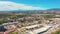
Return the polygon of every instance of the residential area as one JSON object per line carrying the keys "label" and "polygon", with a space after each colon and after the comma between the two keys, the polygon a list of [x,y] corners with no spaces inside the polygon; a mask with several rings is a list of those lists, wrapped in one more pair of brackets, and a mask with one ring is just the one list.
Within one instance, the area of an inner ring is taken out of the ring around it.
{"label": "residential area", "polygon": [[[1,22],[3,23],[0,25],[0,33],[3,34],[52,34],[52,32],[54,32],[60,28],[60,18],[57,17],[60,17],[60,15],[56,16],[58,15],[55,15],[51,14],[53,15],[47,14],[42,14],[44,15],[40,14],[32,14],[28,15],[24,14],[14,14],[15,16],[10,15],[6,17],[4,18],[6,19],[7,17],[8,22],[7,20],[6,23]],[[1,20],[4,19],[3,17],[2,19],[0,19]],[[6,22],[4,20],[2,21]],[[48,17],[47,18],[47,16],[48,16]],[[50,16],[52,17],[49,17]],[[54,17],[53,18],[53,16],[54,16]]]}

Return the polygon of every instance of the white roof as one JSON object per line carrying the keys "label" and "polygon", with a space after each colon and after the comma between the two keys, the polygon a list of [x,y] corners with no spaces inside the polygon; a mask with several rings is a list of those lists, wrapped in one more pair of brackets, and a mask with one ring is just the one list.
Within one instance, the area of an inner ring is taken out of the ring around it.
{"label": "white roof", "polygon": [[39,25],[31,25],[33,26],[28,26],[25,28],[29,28],[27,29],[37,27]]}
{"label": "white roof", "polygon": [[39,29],[35,30],[34,29],[32,33],[35,34],[45,31],[51,27],[52,26],[46,26]]}
{"label": "white roof", "polygon": [[1,25],[7,25],[17,23],[19,22],[7,22],[9,23],[4,23]]}

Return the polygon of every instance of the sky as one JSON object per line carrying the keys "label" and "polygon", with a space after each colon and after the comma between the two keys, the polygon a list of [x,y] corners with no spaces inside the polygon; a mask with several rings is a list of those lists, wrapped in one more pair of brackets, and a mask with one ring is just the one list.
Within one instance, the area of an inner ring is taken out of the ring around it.
{"label": "sky", "polygon": [[14,2],[20,4],[24,4],[30,6],[36,7],[40,7],[45,9],[56,8],[60,8],[60,0],[0,0],[1,1],[9,1]]}

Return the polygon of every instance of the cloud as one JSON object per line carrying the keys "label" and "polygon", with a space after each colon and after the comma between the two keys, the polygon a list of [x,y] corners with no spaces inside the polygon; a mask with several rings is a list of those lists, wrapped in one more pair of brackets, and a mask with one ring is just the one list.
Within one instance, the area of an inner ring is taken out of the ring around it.
{"label": "cloud", "polygon": [[28,6],[24,4],[20,4],[12,2],[7,2],[9,1],[4,2],[6,1],[0,1],[0,10],[40,10],[44,9],[40,7]]}

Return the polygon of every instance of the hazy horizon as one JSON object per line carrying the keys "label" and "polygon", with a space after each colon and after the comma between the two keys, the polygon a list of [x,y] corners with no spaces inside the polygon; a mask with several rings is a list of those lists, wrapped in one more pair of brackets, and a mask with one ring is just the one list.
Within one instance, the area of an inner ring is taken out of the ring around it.
{"label": "hazy horizon", "polygon": [[60,1],[59,3],[60,0],[0,0],[0,10],[45,10],[55,8],[60,8],[60,4],[59,6]]}

